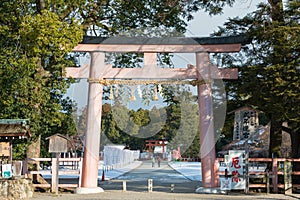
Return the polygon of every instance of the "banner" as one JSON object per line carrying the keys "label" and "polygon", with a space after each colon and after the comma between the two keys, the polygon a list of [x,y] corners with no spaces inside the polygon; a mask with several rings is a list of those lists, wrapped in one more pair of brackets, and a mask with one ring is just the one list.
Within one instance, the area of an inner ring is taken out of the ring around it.
{"label": "banner", "polygon": [[231,177],[231,189],[245,189],[244,168],[244,160],[243,156],[245,153],[245,151],[241,150],[229,150],[228,161],[228,172]]}

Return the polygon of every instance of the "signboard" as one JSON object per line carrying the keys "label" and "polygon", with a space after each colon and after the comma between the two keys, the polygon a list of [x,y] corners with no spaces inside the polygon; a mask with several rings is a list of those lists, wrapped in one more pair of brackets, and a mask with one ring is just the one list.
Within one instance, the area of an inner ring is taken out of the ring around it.
{"label": "signboard", "polygon": [[248,108],[245,109],[236,111],[235,114],[234,125],[233,140],[247,139],[252,135],[256,133],[257,133],[258,127],[258,112],[252,109]]}
{"label": "signboard", "polygon": [[0,142],[0,156],[6,156],[6,157],[10,156],[10,146],[9,142]]}
{"label": "signboard", "polygon": [[244,167],[243,155],[245,154],[245,151],[241,150],[229,150],[228,161],[228,175],[232,176],[231,177],[231,189],[245,189]]}
{"label": "signboard", "polygon": [[12,165],[10,164],[3,164],[2,167],[2,177],[5,178],[10,178],[12,175]]}
{"label": "signboard", "polygon": [[71,145],[70,140],[68,137],[57,133],[45,139],[49,139],[49,152],[52,153],[57,153],[68,152],[69,146]]}

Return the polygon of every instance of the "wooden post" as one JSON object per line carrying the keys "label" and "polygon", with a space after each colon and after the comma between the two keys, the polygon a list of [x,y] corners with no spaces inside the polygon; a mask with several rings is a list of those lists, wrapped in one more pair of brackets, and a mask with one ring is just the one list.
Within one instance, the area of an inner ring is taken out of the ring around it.
{"label": "wooden post", "polygon": [[245,179],[245,194],[249,194],[249,146],[248,142],[249,138],[248,137],[245,141],[245,177],[244,175]]}
{"label": "wooden post", "polygon": [[215,163],[214,174],[216,175],[215,178],[215,186],[219,187],[220,185],[220,177],[218,172],[219,170],[219,160],[217,159],[216,158]]}
{"label": "wooden post", "polygon": [[284,164],[284,190],[285,194],[292,194],[292,177],[291,172],[292,174],[292,169],[291,162],[289,161],[285,161]]}
{"label": "wooden post", "polygon": [[51,192],[57,194],[58,194],[58,186],[59,180],[58,176],[59,170],[59,153],[55,153],[55,158],[52,158],[52,170],[51,187]]}
{"label": "wooden post", "polygon": [[23,162],[22,175],[24,175],[25,178],[28,178],[28,158],[25,158],[25,160]]}
{"label": "wooden post", "polygon": [[128,190],[126,188],[126,180],[123,180],[123,191],[124,191]]}
{"label": "wooden post", "polygon": [[175,188],[175,184],[171,184],[171,188],[170,189],[171,193],[173,193]]}
{"label": "wooden post", "polygon": [[266,176],[266,180],[267,178],[266,183],[266,189],[268,195],[270,192],[270,187],[269,180],[270,176],[269,175],[269,171],[267,171]]}
{"label": "wooden post", "polygon": [[10,153],[9,154],[8,163],[12,164],[12,139],[10,139],[9,142],[9,151]]}
{"label": "wooden post", "polygon": [[148,179],[148,192],[152,192],[153,190],[153,180],[152,179]]}
{"label": "wooden post", "polygon": [[272,177],[273,191],[274,193],[278,193],[278,162],[277,158],[273,158],[272,163],[273,179]]}

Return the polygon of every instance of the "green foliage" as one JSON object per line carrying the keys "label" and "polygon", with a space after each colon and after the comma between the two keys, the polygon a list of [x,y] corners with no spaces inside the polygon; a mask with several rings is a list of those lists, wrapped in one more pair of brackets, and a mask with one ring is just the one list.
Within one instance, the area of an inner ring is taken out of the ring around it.
{"label": "green foliage", "polygon": [[[81,41],[84,34],[89,35],[107,36],[119,34],[132,30],[136,31],[146,29],[152,31],[152,27],[156,27],[169,33],[174,32],[182,34],[185,30],[187,21],[192,19],[192,13],[202,9],[212,14],[219,14],[225,5],[230,5],[235,1],[227,0],[199,1],[141,0],[128,1],[118,0],[74,0],[58,0],[54,1],[42,0],[21,0],[9,1],[3,0],[0,4],[0,46],[1,50],[0,61],[0,85],[0,118],[29,118],[33,142],[41,134],[42,152],[46,152],[47,144],[45,138],[58,132],[71,135],[76,132],[73,117],[73,102],[64,96],[68,87],[73,80],[63,78],[65,67],[74,65],[73,61],[69,59],[68,53]],[[163,63],[169,64],[168,57],[162,56]],[[134,125],[131,130],[135,132]]]}
{"label": "green foliage", "polygon": [[[32,136],[31,140],[35,140],[38,135],[42,134],[42,147],[47,148],[45,142],[45,138],[58,132],[71,135],[76,133],[75,126],[72,117],[72,102],[64,97],[65,92],[69,86],[71,80],[67,80],[62,77],[63,68],[72,64],[65,58],[66,54],[82,39],[82,32],[80,26],[75,20],[71,23],[61,22],[58,16],[54,13],[45,10],[39,14],[32,12],[25,12],[24,8],[12,3],[3,3],[0,19],[3,25],[0,29],[0,43],[2,51],[0,58],[1,69],[0,70],[1,77],[0,82],[1,86],[0,93],[1,94],[0,105],[1,110],[0,117],[9,119],[26,118],[30,119],[30,125]],[[26,146],[26,142],[21,143],[16,140],[16,152],[22,152],[14,155],[20,158],[25,155],[24,146]],[[11,20],[7,20],[9,14],[15,13]],[[22,13],[17,12],[22,11]]]}
{"label": "green foliage", "polygon": [[300,73],[299,69],[300,63],[299,57],[300,41],[299,10],[300,3],[296,1],[289,1],[286,8],[283,10],[282,1],[268,1],[272,4],[260,4],[256,11],[241,19],[237,18],[231,19],[224,24],[224,28],[221,28],[217,35],[229,35],[239,33],[243,33],[253,38],[251,45],[243,47],[241,53],[232,56],[228,55],[222,57],[221,59],[224,64],[231,67],[238,67],[240,75],[239,79],[226,85],[230,95],[230,103],[234,103],[238,107],[246,104],[251,105],[264,112],[266,116],[271,122],[271,131],[270,154],[275,153],[280,154],[282,123],[287,121],[291,128],[299,134],[300,126],[299,109],[300,95]]}
{"label": "green foliage", "polygon": [[191,157],[198,157],[200,149],[198,125],[199,127],[198,108],[194,98],[191,93],[184,90],[176,93],[169,90],[177,99],[176,103],[172,102],[167,106],[163,108],[156,108],[155,106],[150,110],[141,109],[135,110],[130,110],[125,106],[118,104],[113,105],[107,104],[103,104],[102,127],[101,140],[104,140],[101,145],[113,143],[116,144],[125,144],[130,149],[138,149],[142,151],[147,149],[145,148],[146,140],[157,140],[164,139],[169,142],[168,145],[169,150],[175,149],[179,146],[181,146],[182,153],[186,151],[185,155]]}

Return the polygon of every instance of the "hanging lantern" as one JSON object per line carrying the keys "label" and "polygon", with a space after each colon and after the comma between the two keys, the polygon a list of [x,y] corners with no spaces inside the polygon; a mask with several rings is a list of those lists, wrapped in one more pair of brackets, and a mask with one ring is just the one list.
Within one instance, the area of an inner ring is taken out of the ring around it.
{"label": "hanging lantern", "polygon": [[158,91],[157,93],[157,87],[158,86],[154,85],[154,95],[153,100],[156,101],[158,100],[158,93],[157,95]]}
{"label": "hanging lantern", "polygon": [[134,94],[134,86],[132,86],[131,91],[131,96],[130,100],[133,101],[137,100],[136,99],[135,95]]}
{"label": "hanging lantern", "polygon": [[112,100],[114,99],[113,91],[113,87],[111,85],[110,87],[110,92],[109,99]]}

